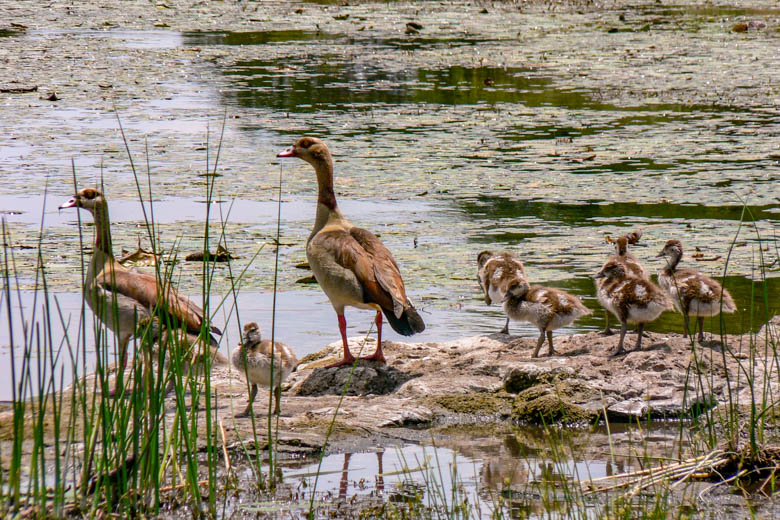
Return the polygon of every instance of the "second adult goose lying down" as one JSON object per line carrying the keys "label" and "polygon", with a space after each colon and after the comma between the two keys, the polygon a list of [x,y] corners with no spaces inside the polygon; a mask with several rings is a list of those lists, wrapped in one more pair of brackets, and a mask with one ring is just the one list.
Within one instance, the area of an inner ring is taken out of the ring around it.
{"label": "second adult goose lying down", "polygon": [[[95,224],[95,243],[85,279],[83,290],[84,299],[97,318],[116,334],[120,347],[120,366],[124,370],[127,360],[127,347],[131,338],[141,333],[148,324],[156,341],[161,338],[160,329],[169,326],[173,329],[186,331],[188,343],[193,344],[200,335],[204,320],[204,311],[188,298],[180,294],[169,283],[160,284],[154,275],[129,269],[121,265],[113,256],[108,205],[103,193],[91,188],[85,188],[63,203],[58,209],[77,208],[86,210],[93,216]],[[218,328],[209,326],[209,340],[211,353],[216,363],[227,364],[227,358],[217,351],[218,343],[211,333],[222,334]]]}
{"label": "second adult goose lying down", "polygon": [[539,286],[531,286],[524,280],[518,280],[508,286],[504,304],[504,309],[509,319],[529,322],[539,329],[540,335],[532,357],[537,357],[546,337],[549,345],[549,355],[555,355],[552,331],[570,325],[578,318],[593,313],[577,297],[558,289]]}
{"label": "second adult goose lying down", "polygon": [[314,226],[308,239],[306,249],[307,258],[317,282],[328,297],[337,314],[344,352],[342,360],[329,366],[340,366],[354,363],[355,359],[348,348],[344,310],[348,306],[376,311],[375,322],[377,326],[377,347],[374,354],[365,358],[385,362],[381,342],[382,318],[383,312],[394,331],[406,336],[421,332],[425,329],[425,324],[406,295],[405,288],[397,263],[390,252],[378,238],[370,232],[352,225],[341,212],[337,204],[333,184],[333,161],[328,147],[319,138],[303,137],[289,148],[279,153],[277,157],[297,157],[311,164],[316,172],[318,184],[318,200]]}

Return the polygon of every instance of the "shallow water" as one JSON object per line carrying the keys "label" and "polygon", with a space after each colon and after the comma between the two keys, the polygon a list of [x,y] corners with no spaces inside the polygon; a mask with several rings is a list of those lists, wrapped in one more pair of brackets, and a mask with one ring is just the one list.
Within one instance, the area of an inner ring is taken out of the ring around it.
{"label": "shallow water", "polygon": [[[293,499],[262,503],[247,501],[239,505],[230,504],[228,510],[248,512],[261,510],[293,515],[307,512],[313,493],[320,517],[327,517],[330,509],[337,511],[359,511],[377,497],[391,505],[418,502],[429,505],[447,503],[452,510],[453,498],[469,501],[475,518],[495,518],[497,509],[511,517],[528,518],[571,517],[601,518],[604,512],[599,495],[584,497],[578,484],[641,469],[661,458],[672,460],[679,456],[685,457],[690,444],[678,424],[656,423],[640,427],[624,424],[588,429],[546,429],[535,427],[475,426],[446,429],[435,433],[436,442],[408,443],[324,456],[321,467],[318,458],[302,459],[283,468],[282,482],[292,490]],[[683,485],[670,500],[683,503],[702,518],[740,517],[744,500],[724,489],[712,494],[707,482]],[[760,501],[754,507],[768,506]]]}
{"label": "shallow water", "polygon": [[[4,42],[18,44],[18,78],[36,80],[35,56],[45,55],[52,65],[49,82],[63,99],[50,103],[37,94],[7,96],[0,117],[8,133],[0,138],[0,200],[11,238],[12,272],[26,292],[34,288],[39,232],[48,285],[75,312],[78,306],[78,221],[73,211],[57,212],[55,207],[72,193],[71,158],[81,185],[103,184],[110,201],[115,248],[135,249],[138,239],[148,249],[136,186],[113,109],[117,107],[145,199],[148,168],[163,251],[180,247],[180,256],[202,248],[206,163],[213,169],[223,125],[210,235],[224,234],[238,273],[259,250],[241,283],[247,318],[269,327],[278,175],[283,172],[279,285],[285,305],[312,324],[279,318],[279,338],[305,354],[339,338],[331,310],[316,286],[295,284],[308,273],[292,266],[305,260],[304,245],[314,213],[314,184],[308,164],[276,160],[275,153],[303,133],[324,136],[336,156],[336,187],[344,211],[355,223],[378,233],[400,262],[408,291],[431,323],[419,341],[433,341],[492,331],[502,325],[500,308],[483,306],[475,280],[475,256],[481,249],[512,249],[524,259],[531,281],[567,288],[597,310],[591,278],[610,251],[603,239],[640,226],[645,232],[634,252],[652,273],[664,266],[654,255],[668,238],[680,238],[689,252],[699,247],[706,261],[684,261],[711,275],[722,276],[729,257],[726,284],[742,310],[725,324],[728,332],[756,331],[764,317],[778,313],[780,263],[769,265],[767,285],[760,285],[759,266],[777,259],[777,232],[780,215],[777,97],[772,71],[778,68],[776,9],[649,5],[629,10],[547,13],[506,6],[452,8],[431,5],[423,11],[392,3],[380,5],[308,6],[295,16],[273,13],[253,30],[212,30],[48,29],[3,33]],[[182,291],[200,295],[201,264],[179,262]],[[728,32],[733,22],[766,18],[768,30],[740,35]],[[679,333],[681,317],[668,313],[648,328]],[[229,293],[229,270],[218,265],[212,293]],[[602,326],[602,312],[576,322],[574,331]],[[61,75],[74,56],[83,56],[79,78]],[[360,334],[371,318],[356,310],[347,318]],[[424,25],[419,34],[405,34],[405,24],[414,19]],[[533,328],[513,323],[512,331],[535,336]],[[92,239],[90,225],[83,227],[86,242]],[[715,319],[705,328],[718,332]],[[15,124],[22,115],[31,125]],[[43,183],[48,189],[44,214]]]}

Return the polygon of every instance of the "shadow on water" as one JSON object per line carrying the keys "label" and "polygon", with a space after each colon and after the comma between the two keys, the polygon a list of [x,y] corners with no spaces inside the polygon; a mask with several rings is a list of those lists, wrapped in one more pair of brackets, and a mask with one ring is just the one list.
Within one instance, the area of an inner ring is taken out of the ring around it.
{"label": "shadow on water", "polygon": [[272,43],[316,41],[322,41],[340,39],[341,35],[318,31],[293,29],[289,30],[260,31],[252,32],[228,32],[224,31],[208,32],[196,32],[184,33],[184,44],[192,46],[245,45],[262,45]]}
{"label": "shadow on water", "polygon": [[[617,124],[623,126],[646,125],[673,121],[682,118],[668,114],[686,114],[683,118],[691,118],[691,112],[732,112],[732,107],[716,105],[655,104],[638,107],[620,107],[599,101],[583,89],[561,89],[553,87],[553,79],[539,76],[530,68],[480,67],[405,68],[395,71],[358,61],[345,61],[342,56],[334,54],[307,55],[291,56],[282,59],[241,61],[222,72],[236,81],[236,90],[224,93],[240,106],[270,108],[295,112],[312,112],[326,110],[342,110],[362,104],[433,104],[437,105],[520,104],[529,107],[552,106],[574,110],[651,111],[662,115],[644,117],[630,116],[620,119]],[[484,44],[497,40],[466,38],[357,38],[339,34],[308,30],[279,30],[255,32],[208,32],[183,34],[184,45],[194,46],[213,45],[254,45],[338,41],[349,46],[385,50],[412,50],[446,48]],[[594,127],[589,129],[571,129],[571,134],[558,132],[558,136],[595,134],[605,128]],[[525,139],[530,133],[523,131],[521,138]]]}
{"label": "shadow on water", "polygon": [[341,110],[363,104],[411,104],[464,105],[510,103],[534,107],[548,105],[576,109],[585,107],[596,108],[600,105],[581,92],[558,90],[551,87],[551,80],[529,76],[527,69],[507,69],[495,67],[472,68],[457,66],[439,69],[425,69],[390,71],[362,64],[348,64],[325,60],[317,62],[310,59],[291,58],[285,60],[283,68],[279,61],[252,61],[238,63],[233,69],[225,71],[239,83],[238,90],[230,93],[239,105],[253,107],[268,107],[295,112],[311,112],[325,110]]}
{"label": "shadow on water", "polygon": [[[634,225],[638,219],[685,220],[727,220],[738,221],[745,217],[742,205],[721,205],[678,204],[668,203],[644,204],[629,202],[609,202],[598,200],[585,201],[581,204],[565,204],[542,201],[514,199],[498,196],[482,195],[471,199],[460,199],[455,202],[472,218],[490,221],[515,218],[534,217],[547,221],[558,222],[580,226],[599,226],[608,222],[613,225],[620,225],[620,219],[630,219],[625,225]],[[780,221],[780,213],[776,212],[777,205],[747,206],[756,220]]]}
{"label": "shadow on water", "polygon": [[[241,106],[271,108],[293,112],[312,112],[326,110],[342,110],[363,104],[425,104],[440,105],[517,104],[532,108],[539,107],[557,107],[572,110],[625,111],[649,111],[666,114],[648,118],[627,117],[619,119],[625,125],[643,125],[676,120],[670,113],[711,112],[729,112],[730,108],[717,105],[658,104],[638,107],[619,107],[592,99],[589,92],[579,89],[563,89],[554,87],[552,79],[534,75],[532,69],[520,68],[454,66],[435,69],[407,69],[392,71],[360,63],[342,63],[339,56],[287,57],[282,60],[256,60],[240,62],[223,72],[235,80],[236,90],[224,93]],[[587,133],[587,130],[572,129],[572,136],[578,131]]]}

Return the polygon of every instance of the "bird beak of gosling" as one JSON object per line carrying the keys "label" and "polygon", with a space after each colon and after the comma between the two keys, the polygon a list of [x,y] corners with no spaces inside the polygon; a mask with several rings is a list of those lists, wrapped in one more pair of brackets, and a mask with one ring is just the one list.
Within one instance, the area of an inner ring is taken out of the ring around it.
{"label": "bird beak of gosling", "polygon": [[58,209],[60,210],[77,206],[77,200],[74,196],[60,205]]}
{"label": "bird beak of gosling", "polygon": [[296,157],[297,155],[294,146],[292,146],[279,153],[278,152],[277,157]]}
{"label": "bird beak of gosling", "polygon": [[592,278],[597,279],[604,278],[604,276],[605,276],[603,272],[600,272],[592,276],[594,277]]}
{"label": "bird beak of gosling", "polygon": [[660,257],[664,257],[665,255],[664,251],[659,252],[656,256],[656,258]]}

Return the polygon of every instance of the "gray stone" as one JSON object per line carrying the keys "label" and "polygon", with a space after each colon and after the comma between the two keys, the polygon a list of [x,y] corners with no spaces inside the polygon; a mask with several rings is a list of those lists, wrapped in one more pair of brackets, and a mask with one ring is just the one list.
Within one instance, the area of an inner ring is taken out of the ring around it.
{"label": "gray stone", "polygon": [[296,394],[300,396],[341,395],[348,383],[346,395],[365,395],[376,394],[381,395],[391,393],[402,384],[413,377],[391,366],[372,361],[360,360],[354,368],[350,365],[330,368],[319,368],[312,370],[306,379],[297,386]]}

